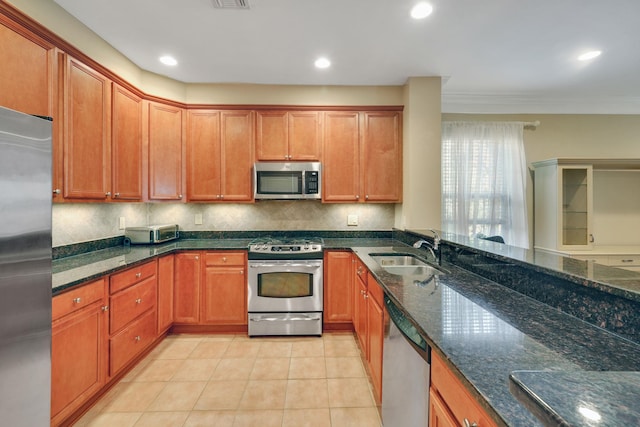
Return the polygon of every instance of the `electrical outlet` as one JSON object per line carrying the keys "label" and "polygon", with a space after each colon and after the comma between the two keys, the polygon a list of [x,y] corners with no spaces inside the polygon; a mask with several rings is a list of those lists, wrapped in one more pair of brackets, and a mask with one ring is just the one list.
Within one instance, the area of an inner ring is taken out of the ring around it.
{"label": "electrical outlet", "polygon": [[119,229],[122,230],[126,228],[126,226],[125,217],[119,217]]}
{"label": "electrical outlet", "polygon": [[203,223],[203,217],[201,213],[197,213],[196,215],[195,213],[195,217],[194,221],[196,225],[202,225]]}
{"label": "electrical outlet", "polygon": [[349,214],[347,218],[347,225],[350,226],[357,226],[358,224],[358,215],[353,214]]}

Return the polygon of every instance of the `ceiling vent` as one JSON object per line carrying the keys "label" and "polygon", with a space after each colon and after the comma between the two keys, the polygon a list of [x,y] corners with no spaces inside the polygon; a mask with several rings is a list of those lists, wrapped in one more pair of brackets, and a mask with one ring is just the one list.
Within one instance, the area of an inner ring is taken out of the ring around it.
{"label": "ceiling vent", "polygon": [[213,5],[215,8],[226,9],[250,9],[249,0],[212,0]]}

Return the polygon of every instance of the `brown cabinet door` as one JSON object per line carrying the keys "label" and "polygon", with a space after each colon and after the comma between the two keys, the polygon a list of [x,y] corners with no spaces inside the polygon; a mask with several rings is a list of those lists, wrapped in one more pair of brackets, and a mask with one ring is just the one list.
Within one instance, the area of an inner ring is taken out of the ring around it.
{"label": "brown cabinet door", "polygon": [[357,276],[354,285],[355,290],[354,313],[354,326],[363,354],[368,361],[367,317],[368,319],[367,290],[366,282],[363,281],[360,276]]}
{"label": "brown cabinet door", "polygon": [[244,325],[247,323],[246,278],[244,267],[207,267],[206,270],[203,292],[202,323],[209,324],[240,325]]}
{"label": "brown cabinet door", "polygon": [[200,252],[186,252],[175,254],[174,298],[174,318],[176,323],[197,324],[200,319],[199,311],[200,293],[200,286],[202,274],[201,265],[201,260],[202,256]]}
{"label": "brown cabinet door", "polygon": [[183,148],[182,109],[167,105],[156,103],[149,103],[148,133],[149,157],[149,200],[182,200],[182,170]]}
{"label": "brown cabinet door", "polygon": [[432,389],[429,390],[429,422],[428,427],[457,427],[458,424],[450,413],[448,409],[437,393]]}
{"label": "brown cabinet door", "polygon": [[52,110],[54,82],[55,58],[53,46],[21,28],[4,16],[0,16],[0,80],[0,105],[29,114],[52,116]]}
{"label": "brown cabinet door", "polygon": [[142,133],[142,99],[119,85],[114,84],[112,99],[112,177],[111,194],[112,200],[140,201],[142,197],[142,152],[143,148]]}
{"label": "brown cabinet door", "polygon": [[353,302],[353,262],[352,253],[348,251],[326,251],[324,267],[325,271],[324,280],[324,323],[337,323],[352,322]]}
{"label": "brown cabinet door", "polygon": [[174,318],[173,298],[174,290],[174,275],[175,271],[174,264],[174,255],[172,254],[158,258],[158,273],[157,277],[158,283],[157,320],[157,328],[158,334],[162,334],[172,325]]}
{"label": "brown cabinet door", "polygon": [[[382,400],[382,380],[383,358],[383,345],[385,326],[385,320],[384,309],[376,302],[374,298],[367,298],[368,304],[368,336],[369,358],[369,365],[372,381],[374,388],[374,395],[379,405]],[[378,284],[369,280],[369,287],[379,286]]]}
{"label": "brown cabinet door", "polygon": [[187,123],[187,196],[189,201],[215,201],[220,199],[221,191],[221,171],[220,112],[213,110],[193,110],[188,112]]}
{"label": "brown cabinet door", "polygon": [[64,150],[64,199],[84,199],[105,200],[109,195],[111,163],[110,159],[111,97],[111,82],[105,77],[69,56],[65,54],[64,85],[64,136],[63,140]]}
{"label": "brown cabinet door", "polygon": [[359,114],[355,112],[326,112],[324,118],[323,153],[323,201],[334,202],[354,202],[360,200],[359,139]]}
{"label": "brown cabinet door", "polygon": [[256,114],[256,159],[265,161],[272,160],[285,161],[289,159],[288,113],[284,111],[258,111]]}
{"label": "brown cabinet door", "polygon": [[362,141],[364,184],[364,201],[389,202],[397,202],[401,200],[402,182],[402,160],[401,117],[399,112],[364,112],[363,117],[363,136]]}
{"label": "brown cabinet door", "polygon": [[289,113],[288,127],[289,131],[289,159],[293,160],[316,161],[320,159],[321,143],[321,113],[313,111],[293,111]]}
{"label": "brown cabinet door", "polygon": [[99,301],[54,321],[52,325],[51,372],[51,408],[52,426],[58,425],[105,385],[107,367],[108,337],[106,329],[107,325],[107,313],[103,311],[104,301]]}
{"label": "brown cabinet door", "polygon": [[221,162],[220,166],[221,176],[221,201],[251,201],[253,197],[252,177],[254,136],[253,111],[221,111]]}

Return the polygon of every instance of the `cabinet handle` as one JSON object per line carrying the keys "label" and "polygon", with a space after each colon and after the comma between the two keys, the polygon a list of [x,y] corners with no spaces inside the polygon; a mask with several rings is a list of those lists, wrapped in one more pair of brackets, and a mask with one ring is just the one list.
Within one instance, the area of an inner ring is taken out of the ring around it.
{"label": "cabinet handle", "polygon": [[73,303],[77,304],[80,303],[81,303],[81,299],[82,298],[78,297],[73,299]]}
{"label": "cabinet handle", "polygon": [[116,198],[120,197],[120,193],[118,192],[117,191],[114,195],[114,198]]}
{"label": "cabinet handle", "polygon": [[593,243],[595,240],[593,234],[589,234],[589,242]]}
{"label": "cabinet handle", "polygon": [[365,195],[365,200],[368,200],[369,199],[369,195]]}
{"label": "cabinet handle", "polygon": [[107,305],[104,306],[102,306],[101,309],[104,313],[105,312],[109,310],[109,306]]}
{"label": "cabinet handle", "polygon": [[110,197],[111,196],[111,192],[106,192],[105,195],[106,197]]}
{"label": "cabinet handle", "polygon": [[54,192],[52,193],[57,195],[61,193],[61,190],[59,189],[55,189],[52,191]]}
{"label": "cabinet handle", "polygon": [[244,273],[244,269],[241,269],[239,272],[240,275],[243,275]]}
{"label": "cabinet handle", "polygon": [[139,273],[136,273],[135,277],[138,278],[142,277],[141,276],[141,272],[137,272]]}
{"label": "cabinet handle", "polygon": [[133,339],[137,342],[139,342],[141,340],[141,336],[137,335],[139,336],[137,336]]}
{"label": "cabinet handle", "polygon": [[181,195],[180,193],[178,196],[179,199],[182,199],[183,197],[182,193]]}
{"label": "cabinet handle", "polygon": [[632,259],[622,259],[621,262],[624,263],[632,263],[635,261]]}
{"label": "cabinet handle", "polygon": [[359,200],[359,195],[356,195],[355,198],[355,200]]}
{"label": "cabinet handle", "polygon": [[141,304],[142,300],[143,299],[139,298],[135,300],[136,304]]}
{"label": "cabinet handle", "polygon": [[465,418],[464,421],[464,427],[478,427],[478,424],[475,422],[470,423],[468,420],[468,419]]}
{"label": "cabinet handle", "polygon": [[367,293],[363,293],[363,298],[366,299],[368,298],[368,294]]}
{"label": "cabinet handle", "polygon": [[195,260],[199,260],[199,256],[195,256]]}
{"label": "cabinet handle", "polygon": [[223,257],[222,260],[222,261],[226,263],[227,261],[227,257]]}

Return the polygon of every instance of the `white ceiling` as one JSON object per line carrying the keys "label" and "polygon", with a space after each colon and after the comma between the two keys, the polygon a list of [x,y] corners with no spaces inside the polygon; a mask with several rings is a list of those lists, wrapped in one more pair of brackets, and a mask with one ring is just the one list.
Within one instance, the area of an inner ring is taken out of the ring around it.
{"label": "white ceiling", "polygon": [[[211,0],[54,0],[61,6],[143,69],[185,82],[317,85],[402,85],[411,76],[443,76],[443,112],[585,113],[640,113],[640,0],[429,0],[434,9],[432,15],[421,21],[410,19],[409,12],[416,0],[249,0],[250,10],[227,10],[214,8]],[[604,54],[589,63],[575,60],[582,51],[600,49]],[[171,53],[180,62],[175,68],[159,64],[158,56]],[[321,54],[330,58],[333,66],[324,70],[315,69],[313,62]]]}

